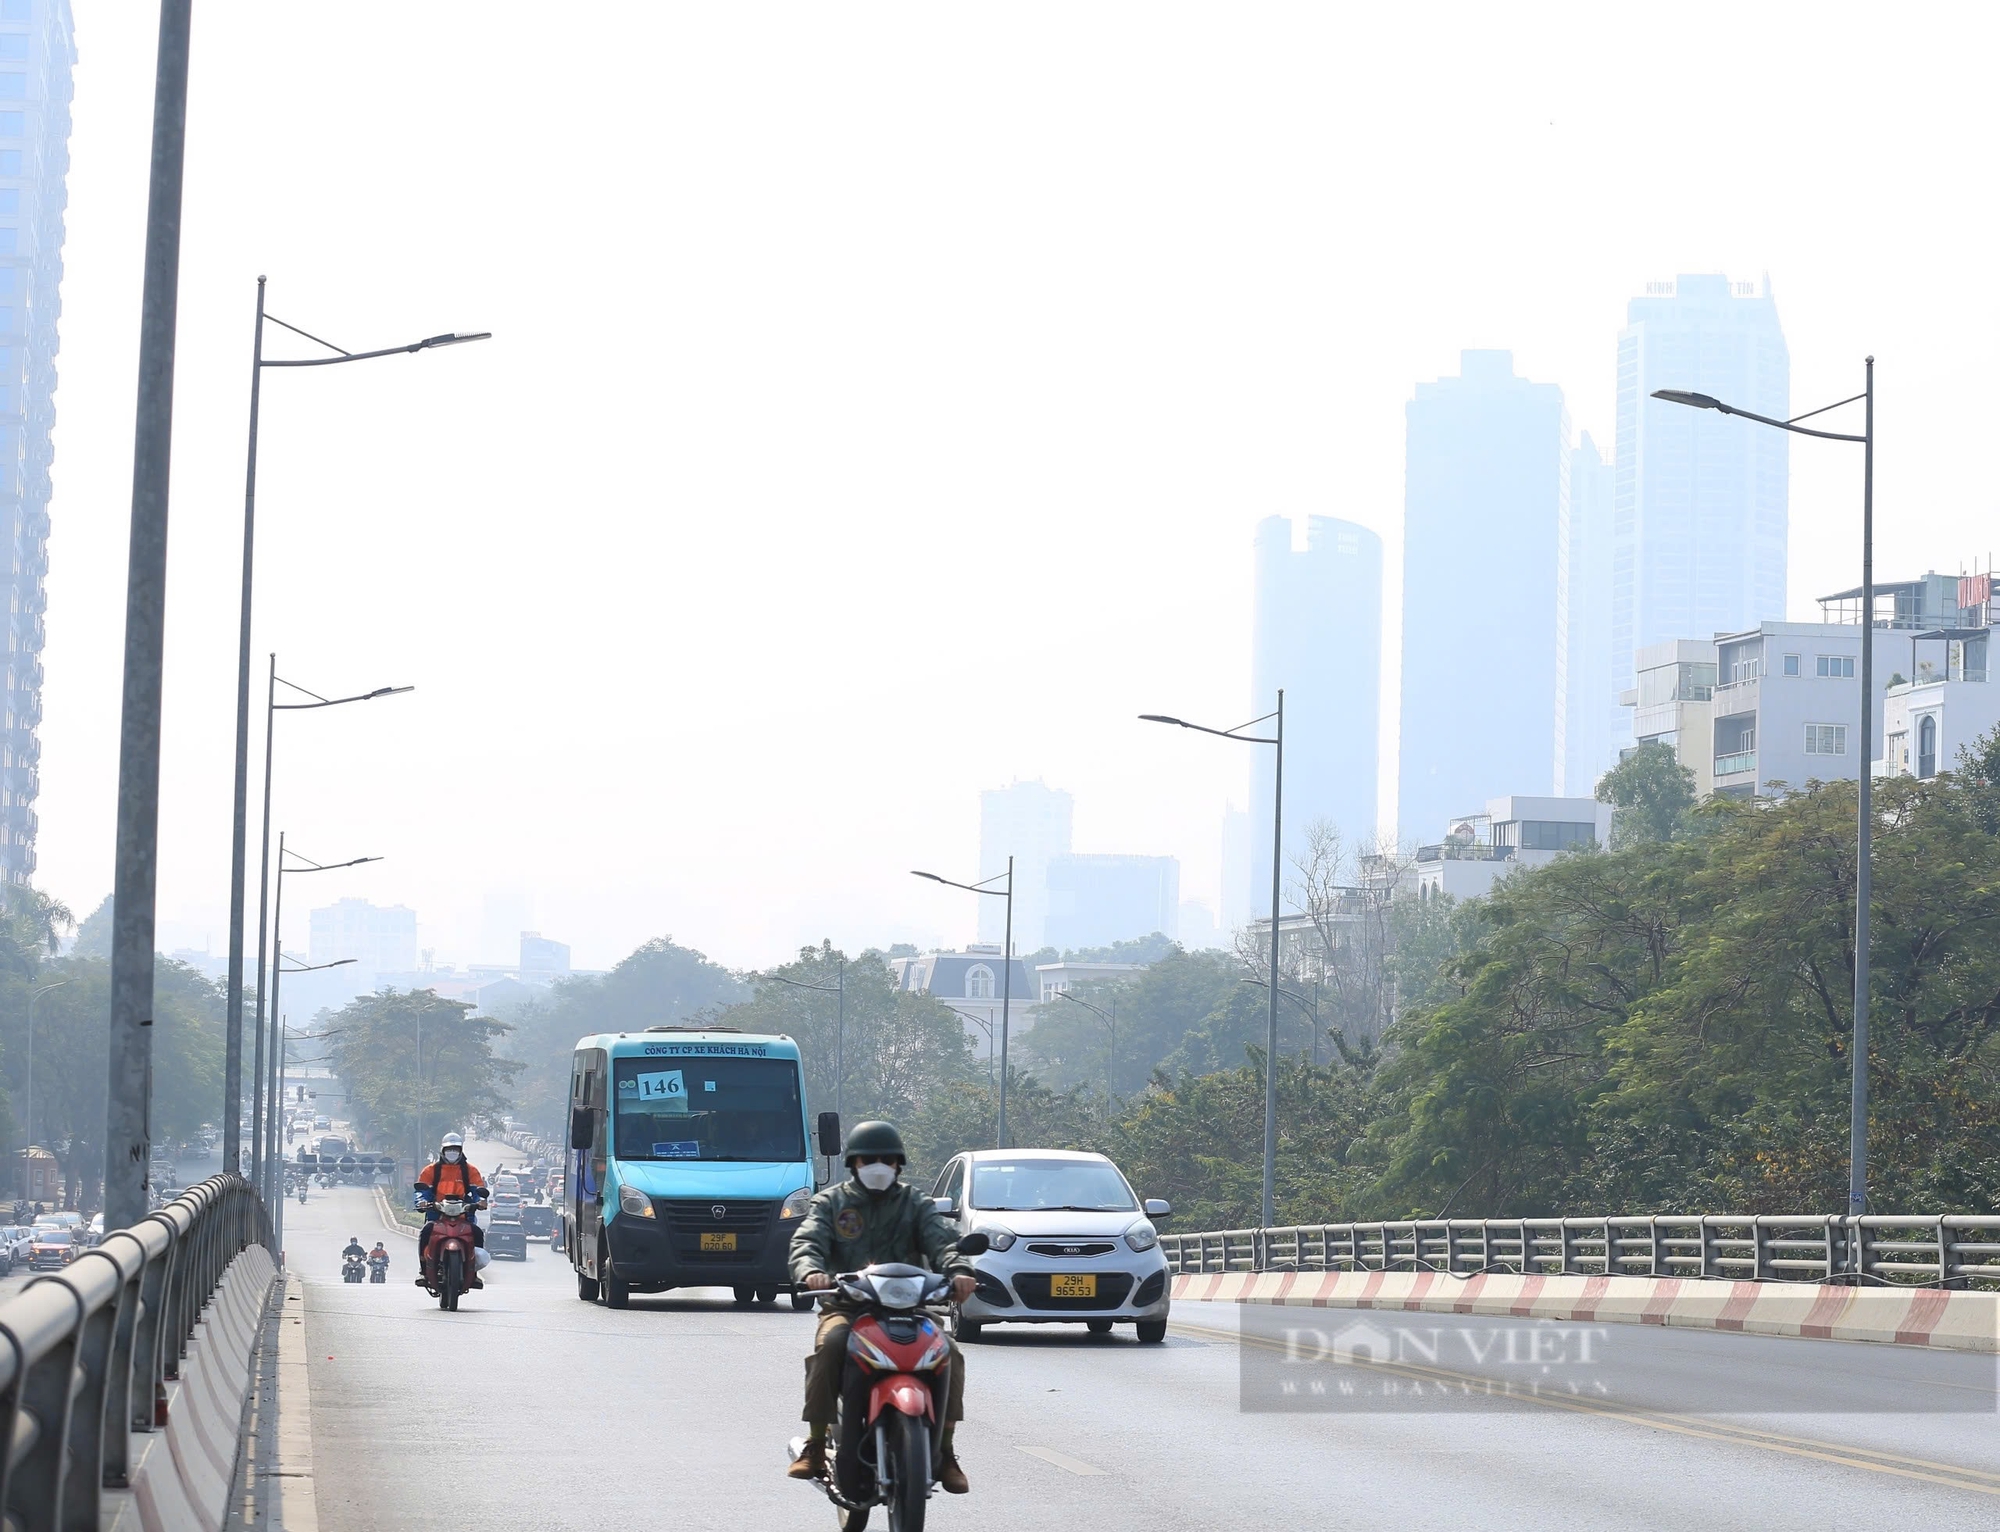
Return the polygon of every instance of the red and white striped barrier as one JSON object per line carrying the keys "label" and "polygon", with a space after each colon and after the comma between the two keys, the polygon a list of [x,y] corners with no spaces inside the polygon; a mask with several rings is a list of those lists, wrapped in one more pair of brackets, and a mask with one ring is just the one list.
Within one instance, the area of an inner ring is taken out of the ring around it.
{"label": "red and white striped barrier", "polygon": [[1699,1279],[1486,1273],[1461,1278],[1424,1270],[1183,1274],[1173,1280],[1173,1299],[1292,1306],[1390,1310],[1592,1322],[1657,1324],[1758,1334],[1882,1343],[1991,1353],[2000,1352],[2000,1293]]}

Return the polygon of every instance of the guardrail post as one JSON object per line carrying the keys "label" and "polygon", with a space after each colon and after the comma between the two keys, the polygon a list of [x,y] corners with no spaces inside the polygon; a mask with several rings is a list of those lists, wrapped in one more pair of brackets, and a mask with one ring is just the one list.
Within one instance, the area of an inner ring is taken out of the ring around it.
{"label": "guardrail post", "polygon": [[24,1327],[44,1335],[59,1325],[58,1337],[31,1362],[24,1357],[20,1333],[10,1335],[26,1375],[19,1397],[17,1430],[31,1433],[24,1450],[7,1475],[4,1515],[8,1525],[24,1528],[54,1528],[60,1525],[81,1318],[81,1303],[73,1289],[63,1282],[39,1283],[15,1301],[19,1305],[32,1298],[38,1311],[59,1304],[69,1313],[66,1321],[45,1311],[25,1317]]}

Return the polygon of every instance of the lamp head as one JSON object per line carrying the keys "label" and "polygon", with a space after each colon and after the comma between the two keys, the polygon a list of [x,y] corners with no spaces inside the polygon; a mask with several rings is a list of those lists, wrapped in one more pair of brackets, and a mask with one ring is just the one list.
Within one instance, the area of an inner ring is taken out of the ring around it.
{"label": "lamp head", "polygon": [[1702,393],[1678,390],[1662,389],[1654,392],[1652,397],[1694,408],[1730,412],[1727,406],[1714,397]]}

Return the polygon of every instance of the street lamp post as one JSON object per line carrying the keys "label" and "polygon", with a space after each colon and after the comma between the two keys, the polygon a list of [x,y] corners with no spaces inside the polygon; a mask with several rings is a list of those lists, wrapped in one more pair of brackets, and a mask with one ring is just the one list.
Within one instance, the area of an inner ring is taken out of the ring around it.
{"label": "street lamp post", "polygon": [[[239,662],[235,755],[225,1073],[224,1169],[241,1170],[238,1113],[241,1096],[241,1066],[247,834],[247,785],[256,475],[262,372],[266,367],[317,367],[418,352],[490,338],[490,333],[437,335],[407,345],[351,354],[267,313],[265,306],[266,277],[258,276],[249,416],[240,609]],[[264,327],[267,320],[337,354],[326,357],[295,359],[266,359],[263,354]]]}
{"label": "street lamp post", "polygon": [[1107,1119],[1110,1112],[1114,1094],[1113,1072],[1115,1067],[1116,1027],[1116,995],[1110,996],[1110,1009],[1108,1014],[1103,1009],[1064,990],[1056,992],[1057,998],[1077,1005],[1093,1013],[1109,1027],[1109,1042],[1107,1052]]}
{"label": "street lamp post", "polygon": [[[1652,397],[1697,409],[1712,410],[1796,434],[1863,445],[1864,470],[1863,495],[1859,741],[1860,747],[1851,1063],[1849,1215],[1859,1217],[1865,1213],[1867,1196],[1870,907],[1872,892],[1872,776],[1874,581],[1872,548],[1873,404],[1873,356],[1865,359],[1865,384],[1863,393],[1783,421],[1734,407],[1707,394],[1676,390],[1656,390]],[[1864,402],[1864,429],[1860,435],[1803,427],[1798,422],[1856,402]],[[1853,1271],[1859,1274],[1859,1239],[1851,1242]]]}
{"label": "street lamp post", "polygon": [[[329,699],[275,675],[275,653],[271,654],[267,687],[267,716],[259,902],[258,984],[255,1017],[255,1057],[252,1076],[251,1181],[259,1185],[264,1133],[261,1121],[267,1105],[263,1091],[265,1042],[264,1037],[265,998],[263,981],[268,955],[266,947],[275,712],[280,711],[313,710],[410,692],[414,687],[380,687],[365,693]],[[240,1082],[225,1081],[225,1112],[235,1111],[239,1098]],[[275,689],[278,684],[313,700],[280,704],[275,701]],[[282,1107],[282,1102],[271,1102],[268,1108],[274,1112]],[[274,1144],[277,1136],[274,1130],[270,1136]]]}
{"label": "street lamp post", "polygon": [[[271,965],[270,1008],[272,1023],[268,1081],[266,1088],[264,1183],[268,1205],[282,1202],[282,1181],[277,1172],[279,1150],[276,1126],[280,1108],[278,1070],[280,1016],[279,1005],[280,976],[283,971],[282,930],[282,896],[286,875],[330,871],[382,860],[378,857],[363,857],[336,864],[318,864],[286,848],[283,831],[279,836],[278,874],[272,926],[275,957]],[[306,865],[290,867],[284,865],[287,854]],[[306,966],[331,967],[350,960],[340,960],[332,964]],[[305,965],[292,971],[307,971]],[[281,1213],[277,1230],[281,1235]]]}
{"label": "street lamp post", "polygon": [[[1261,1227],[1274,1227],[1275,1146],[1276,1142],[1276,1064],[1278,1041],[1278,1014],[1280,911],[1282,864],[1282,812],[1284,692],[1279,688],[1275,711],[1229,729],[1215,729],[1167,715],[1140,715],[1142,720],[1175,726],[1252,744],[1269,744],[1275,746],[1270,957],[1270,992],[1268,1013],[1261,1205]],[[1250,736],[1240,731],[1275,719],[1274,737]]]}
{"label": "street lamp post", "polygon": [[[971,884],[957,882],[929,872],[912,870],[912,875],[985,896],[1002,897],[1006,900],[1002,963],[1002,1012],[999,1036],[1000,1064],[995,1148],[1005,1148],[1007,1137],[1008,1051],[1010,1025],[1012,948],[1011,930],[1014,881],[1013,873],[1014,859],[1010,854],[1006,872]],[[999,881],[1004,875],[1005,889],[994,889],[985,885]]]}
{"label": "street lamp post", "polygon": [[826,993],[835,993],[837,997],[836,1038],[836,1113],[845,1123],[844,1104],[844,1027],[846,959],[844,953],[838,956],[837,980],[835,985],[814,984],[791,979],[775,973],[761,975],[766,979],[798,989]]}

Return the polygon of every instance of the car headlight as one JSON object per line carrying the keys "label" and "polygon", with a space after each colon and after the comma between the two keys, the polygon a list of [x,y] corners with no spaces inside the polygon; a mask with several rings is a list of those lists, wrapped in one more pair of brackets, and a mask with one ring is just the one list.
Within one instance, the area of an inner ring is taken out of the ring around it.
{"label": "car headlight", "polygon": [[622,1214],[650,1219],[656,1216],[652,1201],[643,1191],[629,1184],[622,1184],[619,1193],[619,1209]]}
{"label": "car headlight", "polygon": [[1158,1241],[1157,1231],[1151,1223],[1142,1221],[1126,1231],[1124,1238],[1130,1249],[1136,1252],[1143,1252],[1154,1248]]}
{"label": "car headlight", "polygon": [[780,1220],[790,1220],[802,1218],[808,1210],[812,1196],[811,1188],[799,1188],[786,1197],[780,1209]]}
{"label": "car headlight", "polygon": [[997,1251],[1006,1251],[1016,1242],[1017,1236],[1011,1231],[999,1226],[989,1226],[980,1231],[987,1235],[990,1248]]}

